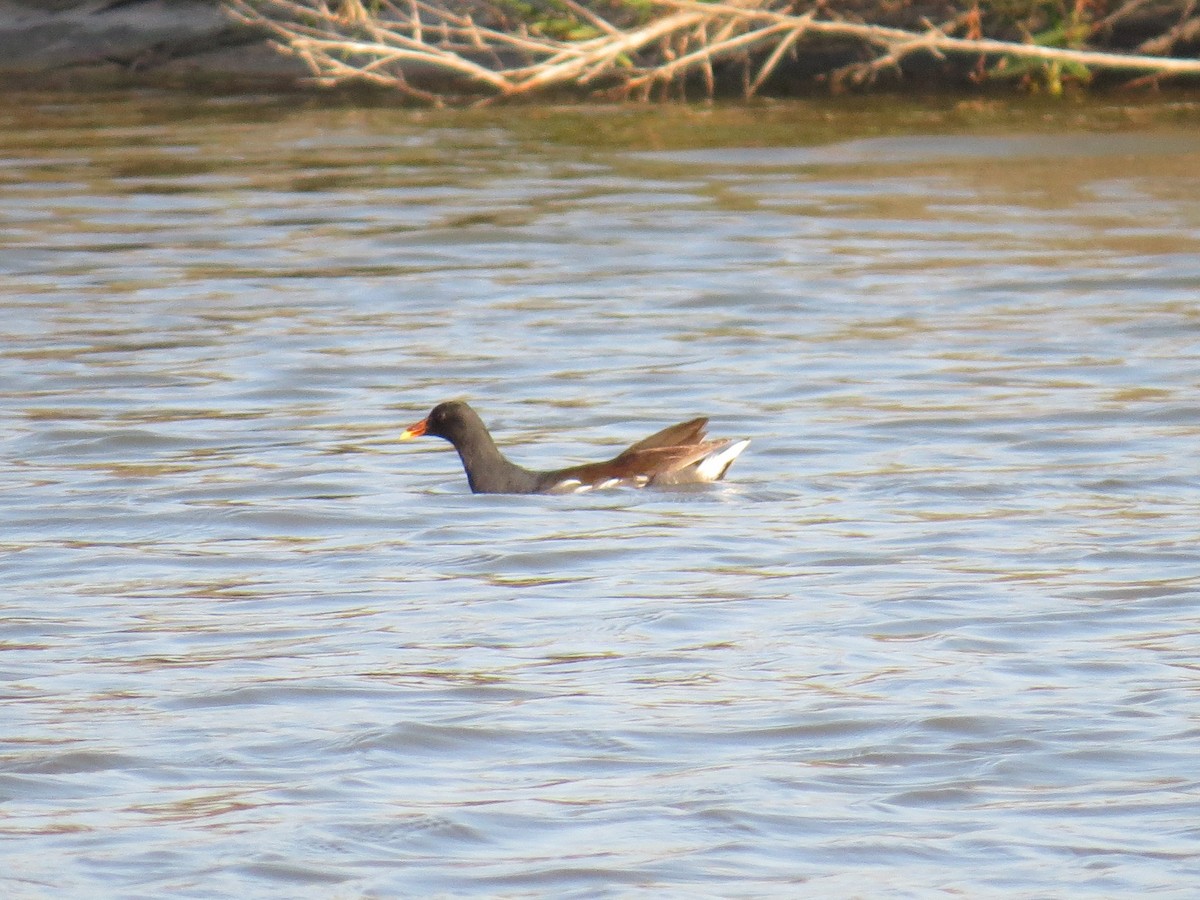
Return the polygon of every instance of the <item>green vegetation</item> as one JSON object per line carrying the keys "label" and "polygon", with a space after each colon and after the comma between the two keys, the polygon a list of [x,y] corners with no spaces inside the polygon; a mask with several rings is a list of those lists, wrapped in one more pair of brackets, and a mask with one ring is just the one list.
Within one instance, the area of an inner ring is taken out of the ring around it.
{"label": "green vegetation", "polygon": [[[1070,3],[1053,0],[1004,0],[994,5],[995,14],[1014,23],[1025,33],[1027,42],[1038,47],[1063,48],[1085,52],[1095,26],[1093,18],[1093,4],[1084,0],[1074,0]],[[1034,92],[1043,91],[1053,96],[1062,95],[1065,84],[1086,85],[1092,81],[1092,69],[1084,63],[1070,60],[1041,60],[1034,58],[1019,59],[1005,56],[988,71],[992,79],[1018,79],[1023,87]]]}

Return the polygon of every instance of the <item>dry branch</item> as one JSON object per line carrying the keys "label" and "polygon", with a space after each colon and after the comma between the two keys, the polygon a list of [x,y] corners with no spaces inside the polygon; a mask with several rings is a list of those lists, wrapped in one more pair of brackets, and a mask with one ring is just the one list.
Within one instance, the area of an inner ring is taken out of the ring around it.
{"label": "dry branch", "polygon": [[[606,88],[646,97],[655,85],[684,84],[693,74],[700,77],[709,96],[716,90],[716,63],[741,62],[746,96],[758,92],[789,51],[797,53],[802,44],[823,40],[853,41],[871,50],[872,58],[831,73],[860,83],[887,69],[899,70],[912,55],[987,57],[1106,70],[1142,72],[1152,76],[1200,75],[1200,60],[1104,52],[951,35],[956,23],[913,30],[817,17],[814,11],[796,14],[791,0],[730,0],[721,3],[692,0],[650,0],[663,14],[644,23],[621,27],[577,0],[557,0],[559,7],[592,32],[582,40],[555,35],[526,22],[515,28],[496,12],[489,20],[487,0],[470,7],[460,2],[456,10],[437,6],[437,0],[379,1],[364,5],[361,0],[344,0],[331,6],[324,0],[224,0],[226,7],[241,21],[266,30],[277,47],[302,59],[320,84],[359,80],[391,86],[415,98],[439,103],[456,93],[491,99],[562,87]],[[1159,42],[1165,48],[1193,35],[1197,27],[1192,4]],[[477,22],[464,8],[474,9],[482,18]],[[1125,10],[1141,4],[1132,0]]]}

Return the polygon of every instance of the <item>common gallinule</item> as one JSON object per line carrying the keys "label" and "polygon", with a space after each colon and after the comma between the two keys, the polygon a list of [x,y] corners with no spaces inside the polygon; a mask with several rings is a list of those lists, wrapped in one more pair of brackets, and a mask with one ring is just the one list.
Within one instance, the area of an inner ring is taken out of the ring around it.
{"label": "common gallinule", "polygon": [[404,429],[400,441],[427,434],[441,437],[453,444],[460,457],[473,492],[524,494],[547,493],[579,493],[595,489],[619,486],[667,485],[716,481],[722,478],[733,461],[749,445],[749,440],[703,440],[708,418],[698,418],[666,428],[634,444],[610,460],[549,471],[531,471],[512,463],[499,450],[478,414],[465,402],[451,401],[438,404],[426,418]]}

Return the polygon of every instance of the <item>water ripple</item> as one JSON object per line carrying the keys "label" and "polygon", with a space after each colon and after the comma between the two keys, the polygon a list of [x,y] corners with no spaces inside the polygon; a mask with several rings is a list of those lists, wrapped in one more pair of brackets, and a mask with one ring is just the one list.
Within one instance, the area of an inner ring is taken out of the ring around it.
{"label": "water ripple", "polygon": [[[965,134],[959,110],[879,134],[879,112],[810,108],[545,111],[499,117],[238,100],[54,96],[5,105],[3,192],[0,452],[0,665],[7,716],[0,756],[6,894],[382,896],[636,893],[677,896],[1192,896],[1196,879],[1195,673],[1200,631],[1195,479],[1200,148],[1193,128],[1089,130],[1028,119]],[[603,457],[671,421],[709,414],[713,433],[753,439],[724,485],[693,491],[622,491],[560,498],[470,496],[457,457],[441,442],[394,443],[399,429],[448,397],[471,397],[515,459],[538,468]]]}

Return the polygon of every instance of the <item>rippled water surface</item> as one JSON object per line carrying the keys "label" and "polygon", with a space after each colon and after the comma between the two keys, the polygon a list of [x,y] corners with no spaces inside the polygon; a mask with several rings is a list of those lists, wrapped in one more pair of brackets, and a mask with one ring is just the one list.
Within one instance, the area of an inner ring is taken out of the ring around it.
{"label": "rippled water surface", "polygon": [[[1200,879],[1200,115],[1193,106],[1018,112],[986,104],[890,112],[865,106],[783,105],[746,110],[533,109],[437,114],[269,99],[42,94],[0,100],[0,675],[0,883],[5,897],[786,896],[1192,896]],[[542,467],[600,458],[668,423],[706,413],[715,435],[753,439],[726,482],[711,489],[544,497],[472,496],[451,448],[436,439],[393,444],[399,430],[447,397],[471,398],[515,460]]]}

